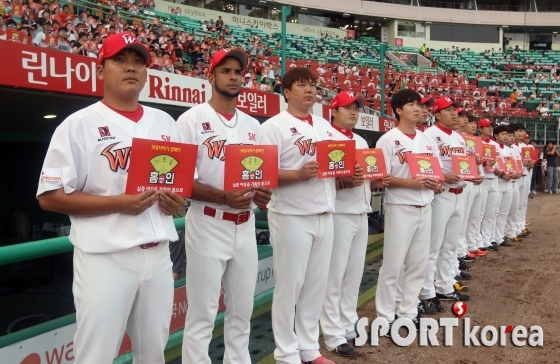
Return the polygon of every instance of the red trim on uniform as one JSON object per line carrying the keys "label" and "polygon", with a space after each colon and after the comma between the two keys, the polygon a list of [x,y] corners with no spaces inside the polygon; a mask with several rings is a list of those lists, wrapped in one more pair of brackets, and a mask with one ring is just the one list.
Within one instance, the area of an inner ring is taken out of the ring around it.
{"label": "red trim on uniform", "polygon": [[307,123],[312,126],[313,126],[313,123],[312,116],[310,113],[309,115],[305,117],[301,117],[293,116],[296,118]]}
{"label": "red trim on uniform", "polygon": [[232,121],[230,120],[236,115],[234,114],[229,114],[223,113],[219,111],[216,110],[217,113],[223,117],[228,121]]}
{"label": "red trim on uniform", "polygon": [[489,142],[490,144],[491,139],[488,139],[482,138],[482,141],[488,144]]}
{"label": "red trim on uniform", "polygon": [[503,144],[499,144],[499,145],[502,150],[504,147],[504,145]]}
{"label": "red trim on uniform", "polygon": [[338,126],[333,123],[332,126],[333,128],[337,130],[344,135],[350,139],[353,139],[354,134],[352,130],[345,129]]}
{"label": "red trim on uniform", "polygon": [[453,130],[445,127],[438,123],[435,125],[441,130],[446,133],[446,134],[451,135]]}
{"label": "red trim on uniform", "polygon": [[134,111],[125,111],[116,109],[112,107],[107,104],[102,100],[101,102],[106,106],[115,112],[128,119],[134,122],[138,122],[143,116],[144,111],[142,105],[138,104],[138,108]]}
{"label": "red trim on uniform", "polygon": [[415,138],[416,134],[417,133],[413,134],[410,134],[402,133],[413,140]]}

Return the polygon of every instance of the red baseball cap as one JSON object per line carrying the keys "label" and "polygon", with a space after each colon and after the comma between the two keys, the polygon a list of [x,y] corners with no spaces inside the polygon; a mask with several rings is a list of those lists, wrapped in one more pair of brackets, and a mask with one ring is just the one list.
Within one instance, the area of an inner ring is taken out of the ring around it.
{"label": "red baseball cap", "polygon": [[209,68],[209,74],[213,72],[213,69],[217,66],[227,57],[234,57],[240,62],[242,70],[244,70],[248,62],[247,56],[242,50],[238,49],[224,49],[215,53],[212,58]]}
{"label": "red baseball cap", "polygon": [[486,127],[490,127],[492,126],[492,122],[489,120],[485,118],[479,121],[478,126],[480,128]]}
{"label": "red baseball cap", "polygon": [[466,115],[466,110],[463,108],[457,108],[456,110],[459,115]]}
{"label": "red baseball cap", "polygon": [[426,105],[428,107],[432,107],[434,105],[435,101],[433,98],[429,97],[423,97],[421,100],[421,104],[424,105]]}
{"label": "red baseball cap", "polygon": [[330,103],[330,108],[333,109],[340,107],[348,106],[357,101],[359,109],[364,106],[364,101],[360,95],[355,93],[351,91],[342,91],[333,98]]}
{"label": "red baseball cap", "polygon": [[530,137],[530,135],[529,134],[525,134],[524,137],[524,139],[529,139]]}
{"label": "red baseball cap", "polygon": [[151,63],[151,56],[149,52],[145,46],[132,34],[127,32],[117,33],[106,38],[99,53],[98,63],[102,63],[106,59],[113,57],[125,49],[132,49],[138,51],[143,57],[147,66]]}
{"label": "red baseball cap", "polygon": [[460,104],[454,101],[450,98],[446,96],[437,99],[434,104],[433,108],[433,112],[434,114],[443,109],[445,109],[451,106],[453,106],[457,108]]}

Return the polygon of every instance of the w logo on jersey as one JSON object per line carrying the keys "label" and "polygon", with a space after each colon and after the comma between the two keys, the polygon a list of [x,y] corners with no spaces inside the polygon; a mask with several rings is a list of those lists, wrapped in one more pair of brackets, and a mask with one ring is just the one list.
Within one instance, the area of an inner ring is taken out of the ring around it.
{"label": "w logo on jersey", "polygon": [[222,156],[226,140],[222,140],[214,141],[212,140],[216,138],[216,135],[205,140],[202,144],[206,146],[207,147],[208,157],[211,159],[218,158],[223,161],[225,159],[223,155]]}
{"label": "w logo on jersey", "polygon": [[114,143],[105,148],[102,152],[101,155],[106,157],[108,159],[110,168],[113,172],[117,172],[119,168],[120,169],[126,170],[127,168],[130,157],[130,153],[131,147],[127,147],[113,150],[110,150],[119,143]]}
{"label": "w logo on jersey", "polygon": [[316,144],[311,141],[313,140],[309,139],[303,140],[302,141],[303,137],[301,137],[295,141],[294,145],[298,146],[301,155],[303,155],[307,154],[311,156],[315,155],[316,148]]}
{"label": "w logo on jersey", "polygon": [[131,44],[135,42],[136,40],[137,39],[133,36],[129,34],[125,34],[121,36],[126,44]]}

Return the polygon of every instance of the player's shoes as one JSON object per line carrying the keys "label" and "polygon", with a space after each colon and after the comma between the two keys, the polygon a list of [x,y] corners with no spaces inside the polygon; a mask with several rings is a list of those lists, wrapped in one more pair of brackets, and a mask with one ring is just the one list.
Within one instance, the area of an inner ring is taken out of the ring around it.
{"label": "player's shoes", "polygon": [[343,343],[335,348],[333,351],[335,353],[343,357],[348,357],[356,355],[356,351],[349,345],[347,343]]}
{"label": "player's shoes", "polygon": [[487,251],[499,251],[499,246],[498,244],[493,242],[490,246],[486,247]]}
{"label": "player's shoes", "polygon": [[418,304],[418,311],[419,313],[428,314],[434,314],[438,312],[436,308],[434,307],[428,306],[426,302],[423,300],[421,300]]}
{"label": "player's shoes", "polygon": [[519,243],[523,242],[523,239],[520,238],[516,236],[517,237],[511,238],[506,237],[506,239],[505,240],[511,243]]}
{"label": "player's shoes", "polygon": [[419,312],[418,315],[414,318],[412,320],[415,325],[416,329],[416,331],[420,331],[420,319],[424,318]]}
{"label": "player's shoes", "polygon": [[320,356],[312,361],[301,362],[304,364],[335,364],[334,362],[322,356]]}
{"label": "player's shoes", "polygon": [[441,299],[439,300],[458,301],[468,301],[470,300],[470,296],[465,294],[460,293],[454,290],[454,291],[448,294],[444,294],[436,293],[436,298]]}
{"label": "player's shoes", "polygon": [[465,286],[458,282],[457,281],[454,285],[455,292],[456,291],[460,292],[464,292],[469,291],[470,287],[469,286]]}
{"label": "player's shoes", "polygon": [[441,303],[437,297],[436,297],[428,299],[422,301],[429,307],[435,308],[438,312],[442,312],[445,311],[445,306],[442,304]]}
{"label": "player's shoes", "polygon": [[475,254],[471,252],[467,252],[466,256],[469,258],[476,258],[476,255]]}
{"label": "player's shoes", "polygon": [[469,265],[464,262],[460,261],[459,262],[459,269],[463,271],[468,271],[472,268]]}
{"label": "player's shoes", "polygon": [[456,281],[457,280],[470,280],[472,279],[472,275],[468,273],[463,272],[459,272],[461,273],[455,276]]}
{"label": "player's shoes", "polygon": [[475,260],[476,260],[474,256],[472,257],[470,257],[467,255],[463,257],[458,257],[459,261],[468,262],[475,262]]}
{"label": "player's shoes", "polygon": [[514,245],[512,243],[507,241],[508,240],[504,240],[500,245],[501,246],[503,246],[510,247]]}
{"label": "player's shoes", "polygon": [[480,250],[482,249],[478,249],[476,250],[472,252],[470,252],[476,256],[481,257],[483,257],[487,255],[487,252],[485,251]]}

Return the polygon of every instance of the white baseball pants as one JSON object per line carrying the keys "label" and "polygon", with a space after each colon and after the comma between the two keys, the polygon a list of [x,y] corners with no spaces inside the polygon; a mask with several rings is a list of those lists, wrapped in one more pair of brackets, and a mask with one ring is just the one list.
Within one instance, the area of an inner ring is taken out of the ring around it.
{"label": "white baseball pants", "polygon": [[[447,294],[453,292],[454,276],[454,268],[456,260],[456,250],[459,243],[459,238],[464,211],[464,198],[463,194],[456,195],[456,194],[445,191],[435,196],[432,202],[432,214],[430,247],[426,273],[421,294],[422,299],[427,299],[435,297],[436,289],[438,293]],[[434,272],[435,274],[435,288],[434,285]]]}
{"label": "white baseball pants", "polygon": [[274,274],[276,281],[272,306],[272,324],[276,347],[274,355],[277,364],[299,364],[303,361],[311,361],[320,356],[318,339],[319,335],[319,324],[327,283],[330,262],[333,244],[333,214],[328,214],[305,216],[285,215],[269,211],[268,216],[271,243],[274,252],[273,256]]}
{"label": "white baseball pants", "polygon": [[[385,218],[383,262],[379,275],[376,296],[376,308],[378,316],[384,318],[389,322],[394,322],[395,314],[399,317],[413,318],[417,316],[418,295],[422,287],[426,271],[427,260],[430,244],[430,231],[432,224],[432,206],[417,207],[408,205],[385,204]],[[398,306],[396,302],[397,298],[397,286],[400,282],[401,290]],[[408,228],[404,229],[402,225],[403,221],[409,223]]]}
{"label": "white baseball pants", "polygon": [[218,307],[222,281],[223,281],[226,309],[224,319],[224,336],[225,352],[223,362],[227,364],[251,364],[248,346],[250,330],[250,319],[252,314],[258,264],[258,255],[256,241],[254,215],[252,214],[248,221],[238,225],[230,221],[220,220],[203,214],[204,205],[200,203],[193,203],[187,212],[186,219],[185,237],[187,261],[186,284],[188,306],[183,340],[182,364],[211,364],[208,351]]}
{"label": "white baseball pants", "polygon": [[170,259],[168,243],[162,243],[157,246],[147,249],[136,247],[113,253],[86,253],[74,247],[74,272],[73,291],[76,310],[77,331],[74,340],[74,355],[76,364],[111,364],[116,356],[125,330],[131,338],[134,364],[165,364],[164,350],[167,343],[173,304],[174,287],[172,275],[172,263]]}
{"label": "white baseball pants", "polygon": [[333,214],[334,237],[326,290],[323,305],[320,322],[327,349],[332,351],[338,346],[357,336],[355,326],[358,320],[357,307],[360,286],[364,268],[368,237],[368,225],[367,214]]}
{"label": "white baseball pants", "polygon": [[[499,205],[499,199],[501,198],[498,189],[498,178],[492,179],[484,179],[482,186],[481,213],[481,232],[483,247],[490,247],[492,242],[496,242],[494,239],[496,216]],[[500,239],[497,243],[501,243]]]}
{"label": "white baseball pants", "polygon": [[[463,190],[464,200],[464,207],[463,220],[461,225],[461,229],[459,239],[459,243],[457,249],[456,257],[464,257],[467,253],[468,249],[467,242],[467,232],[468,220],[470,215],[470,211],[473,203],[474,187],[471,182],[467,182]],[[456,265],[458,268],[458,260]]]}
{"label": "white baseball pants", "polygon": [[532,176],[532,168],[523,179],[523,183],[520,186],[520,201],[518,206],[517,227],[517,235],[520,235],[526,227],[526,215],[529,193],[530,195],[530,188]]}
{"label": "white baseball pants", "polygon": [[505,232],[508,238],[514,238],[517,236],[518,208],[520,197],[520,186],[523,185],[523,181],[519,178],[516,182],[512,182],[512,197],[511,204],[506,222]]}
{"label": "white baseball pants", "polygon": [[504,181],[500,180],[498,184],[498,195],[497,208],[495,208],[496,217],[495,218],[495,222],[494,241],[501,245],[504,239],[506,222],[509,215],[509,211],[513,197],[513,191],[511,183]]}
{"label": "white baseball pants", "polygon": [[466,239],[467,247],[467,251],[472,252],[478,249],[479,246],[482,246],[482,241],[480,221],[481,217],[482,195],[482,184],[477,186],[473,185],[472,188],[472,192],[471,196],[472,202],[467,222]]}

